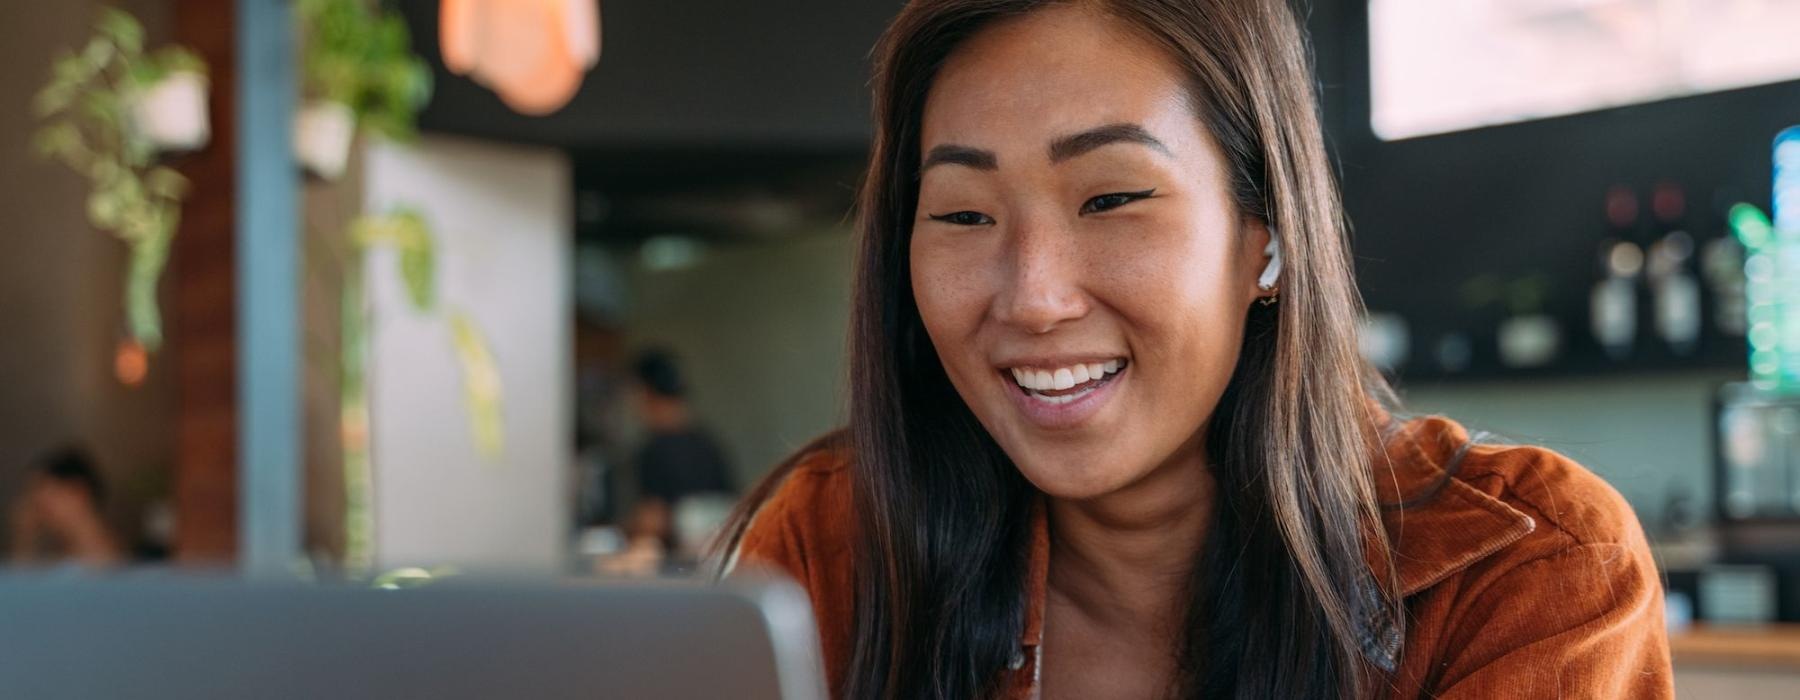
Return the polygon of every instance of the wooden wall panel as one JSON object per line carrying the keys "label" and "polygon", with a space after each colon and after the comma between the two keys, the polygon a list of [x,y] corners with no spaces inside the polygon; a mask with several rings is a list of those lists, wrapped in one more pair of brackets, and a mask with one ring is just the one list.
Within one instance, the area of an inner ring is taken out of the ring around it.
{"label": "wooden wall panel", "polygon": [[169,332],[171,344],[180,348],[174,369],[178,377],[176,455],[174,468],[175,559],[187,564],[227,564],[237,552],[237,441],[235,248],[234,244],[236,127],[235,123],[235,0],[175,0],[175,39],[198,52],[210,67],[212,140],[207,149],[187,159],[181,168],[193,187],[173,247],[171,280],[174,300]]}

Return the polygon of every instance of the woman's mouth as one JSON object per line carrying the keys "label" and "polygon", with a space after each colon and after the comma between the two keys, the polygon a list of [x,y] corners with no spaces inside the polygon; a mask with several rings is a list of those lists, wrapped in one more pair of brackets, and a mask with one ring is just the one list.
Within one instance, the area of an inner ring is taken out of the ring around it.
{"label": "woman's mouth", "polygon": [[1124,358],[1115,358],[1101,362],[1081,363],[1058,367],[1045,368],[1033,367],[1014,367],[1009,370],[1015,383],[1028,398],[1049,405],[1063,405],[1082,398],[1113,380],[1128,364]]}
{"label": "woman's mouth", "polygon": [[1131,365],[1127,358],[1115,357],[1102,360],[1074,363],[1064,360],[1054,360],[1000,369],[996,380],[1006,384],[1006,392],[1022,417],[1040,429],[1061,431],[1078,427],[1097,415],[1114,394],[1118,393]]}

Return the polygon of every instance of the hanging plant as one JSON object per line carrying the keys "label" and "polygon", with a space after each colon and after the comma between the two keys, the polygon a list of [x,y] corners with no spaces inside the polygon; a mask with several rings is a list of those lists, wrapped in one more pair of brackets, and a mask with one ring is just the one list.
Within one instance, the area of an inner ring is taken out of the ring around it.
{"label": "hanging plant", "polygon": [[432,89],[430,67],[411,50],[409,33],[403,17],[364,0],[299,0],[295,5],[302,38],[302,81],[306,102],[296,120],[294,146],[297,159],[312,173],[332,180],[343,173],[355,135],[363,130],[396,141],[410,141],[416,134],[417,113],[428,100]]}
{"label": "hanging plant", "polygon": [[187,179],[158,161],[159,152],[198,148],[206,142],[206,66],[192,51],[172,46],[147,55],[143,49],[143,28],[131,14],[105,7],[98,15],[94,35],[79,52],[65,52],[53,64],[51,81],[37,94],[33,109],[44,123],[34,139],[39,154],[65,164],[91,182],[85,211],[92,225],[123,240],[130,249],[123,304],[131,337],[149,351],[159,348],[162,335],[156,291],[188,187]]}
{"label": "hanging plant", "polygon": [[[349,225],[350,252],[341,304],[342,342],[340,404],[346,490],[345,567],[358,576],[374,564],[373,469],[369,440],[368,379],[368,337],[372,322],[364,276],[369,252],[384,248],[396,254],[407,303],[416,314],[431,314],[437,311],[437,243],[422,213],[402,206],[384,215],[362,215]],[[470,433],[478,453],[489,462],[498,463],[504,450],[502,381],[486,337],[466,312],[452,308],[447,314],[451,347],[458,361]]]}
{"label": "hanging plant", "polygon": [[[353,257],[365,265],[367,252],[384,247],[397,253],[399,270],[409,304],[417,314],[430,314],[436,311],[436,240],[421,213],[403,206],[383,216],[365,215],[350,223]],[[462,372],[464,401],[477,450],[488,460],[499,460],[504,446],[501,417],[502,385],[498,370],[483,331],[465,311],[452,309],[447,314],[451,334],[450,341]],[[364,383],[366,354],[367,300],[359,279],[347,294],[345,327],[354,342],[346,343],[345,375],[356,379],[355,386],[346,386],[345,396],[361,400],[366,396]]]}

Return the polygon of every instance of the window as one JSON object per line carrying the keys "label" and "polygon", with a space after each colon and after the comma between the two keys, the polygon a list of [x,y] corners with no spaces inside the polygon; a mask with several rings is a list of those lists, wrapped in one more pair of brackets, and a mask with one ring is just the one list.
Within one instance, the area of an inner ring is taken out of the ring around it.
{"label": "window", "polygon": [[1369,0],[1372,124],[1378,137],[1394,140],[1800,78],[1800,0]]}

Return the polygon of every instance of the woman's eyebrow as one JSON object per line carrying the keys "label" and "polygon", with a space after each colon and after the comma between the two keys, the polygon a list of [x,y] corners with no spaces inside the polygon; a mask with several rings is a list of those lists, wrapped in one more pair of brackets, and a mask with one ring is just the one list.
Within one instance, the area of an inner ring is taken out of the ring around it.
{"label": "woman's eyebrow", "polygon": [[1104,146],[1116,143],[1134,143],[1148,146],[1167,155],[1173,155],[1169,148],[1140,125],[1132,123],[1116,123],[1098,127],[1056,139],[1049,147],[1050,158],[1053,163],[1067,160]]}
{"label": "woman's eyebrow", "polygon": [[932,167],[945,164],[961,165],[981,170],[993,171],[997,169],[997,157],[994,152],[955,144],[943,144],[932,148],[923,161],[919,169],[921,174]]}
{"label": "woman's eyebrow", "polygon": [[[1104,146],[1116,143],[1134,143],[1144,145],[1172,156],[1170,149],[1141,126],[1133,123],[1115,123],[1094,128],[1059,138],[1052,142],[1049,149],[1050,158],[1053,163],[1067,160]],[[941,144],[932,148],[923,160],[919,169],[920,174],[935,166],[949,164],[960,165],[986,171],[997,170],[997,155],[992,151],[956,144]]]}

